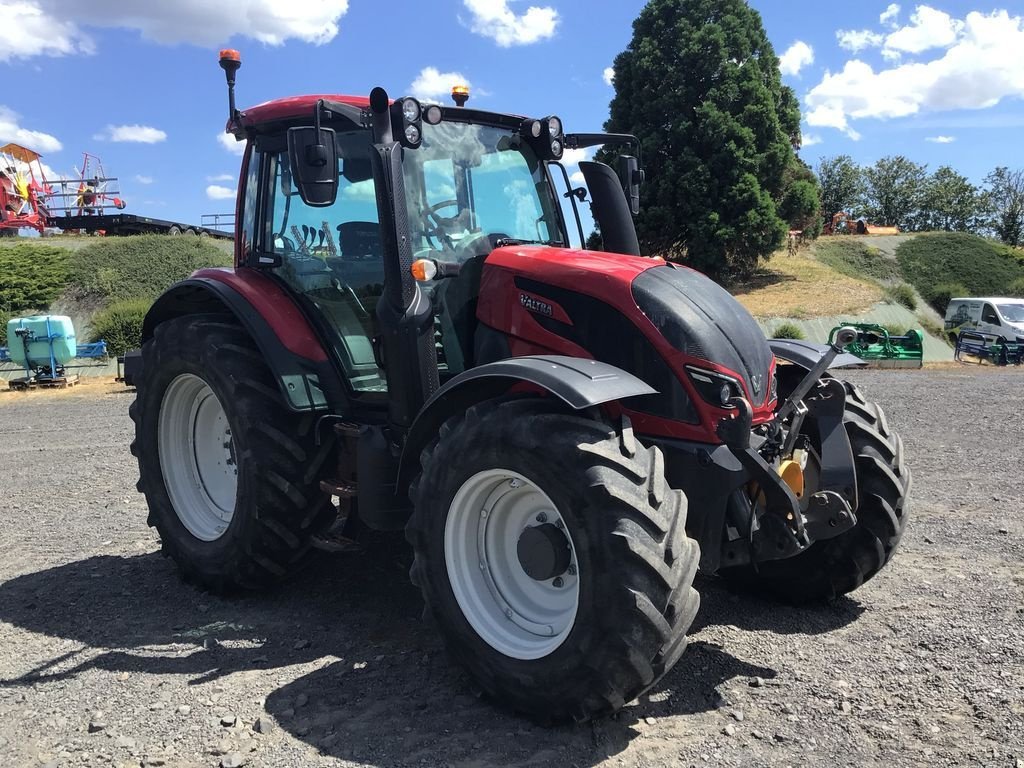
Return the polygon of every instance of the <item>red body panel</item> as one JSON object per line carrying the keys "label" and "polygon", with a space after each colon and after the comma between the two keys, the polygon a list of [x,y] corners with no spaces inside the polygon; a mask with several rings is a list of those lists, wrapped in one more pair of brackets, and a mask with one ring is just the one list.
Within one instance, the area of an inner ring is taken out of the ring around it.
{"label": "red body panel", "polygon": [[317,95],[304,95],[277,99],[256,105],[247,109],[241,113],[241,126],[248,128],[264,123],[305,117],[310,119],[316,102],[321,99],[333,101],[364,109],[369,106],[368,97],[360,97],[344,95],[324,94]]}
{"label": "red body panel", "polygon": [[[732,416],[734,412],[712,406],[702,399],[690,383],[683,366],[691,364],[730,375],[743,382],[741,375],[714,362],[685,355],[672,347],[636,304],[632,294],[632,282],[642,272],[665,264],[663,260],[614,254],[536,246],[514,246],[495,250],[486,260],[483,272],[477,315],[481,322],[508,335],[513,355],[558,354],[589,358],[593,355],[575,343],[543,327],[536,316],[521,300],[521,294],[531,295],[516,286],[514,280],[518,276],[590,296],[617,309],[637,327],[667,363],[689,394],[699,414],[700,424],[690,424],[626,410],[636,428],[640,433],[720,444],[715,428],[721,419]],[[764,402],[754,406],[754,424],[763,423],[773,418],[773,402]],[[544,302],[551,307],[551,317],[558,319],[568,316],[567,312],[550,299],[544,298]]]}
{"label": "red body panel", "polygon": [[251,268],[234,269],[226,268],[210,268],[196,271],[191,277],[215,280],[231,287],[247,300],[254,310],[262,316],[285,347],[293,353],[315,362],[327,361],[327,355],[319,338],[290,296],[281,286],[259,271]]}

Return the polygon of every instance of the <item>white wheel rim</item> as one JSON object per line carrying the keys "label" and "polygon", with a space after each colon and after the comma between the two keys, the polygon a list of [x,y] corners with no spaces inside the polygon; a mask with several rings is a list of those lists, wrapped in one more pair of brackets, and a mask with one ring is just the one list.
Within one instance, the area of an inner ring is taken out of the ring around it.
{"label": "white wheel rim", "polygon": [[[464,616],[479,636],[494,649],[512,658],[532,661],[549,655],[561,645],[573,628],[579,605],[579,579],[576,553],[572,539],[556,506],[540,488],[520,474],[502,469],[494,469],[477,473],[465,481],[451,502],[445,526],[445,561],[451,587]],[[566,537],[570,553],[569,567],[555,578],[539,581],[528,575],[519,559],[517,548],[520,537],[525,529],[546,524],[556,525]]]}
{"label": "white wheel rim", "polygon": [[230,426],[222,405],[206,382],[193,374],[181,374],[171,382],[164,394],[158,421],[158,450],[165,487],[175,512],[186,529],[198,539],[208,542],[221,538],[233,518],[237,487],[237,468]]}

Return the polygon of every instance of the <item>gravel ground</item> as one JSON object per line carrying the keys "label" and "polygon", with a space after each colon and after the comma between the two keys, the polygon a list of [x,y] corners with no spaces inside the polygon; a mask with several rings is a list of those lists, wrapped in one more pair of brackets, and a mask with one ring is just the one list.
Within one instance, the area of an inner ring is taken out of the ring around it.
{"label": "gravel ground", "polygon": [[689,651],[651,694],[608,721],[546,730],[482,703],[446,657],[432,629],[420,623],[421,605],[398,557],[377,551],[324,559],[299,580],[266,594],[221,599],[182,584],[148,528],[129,450],[128,393],[97,391],[18,399],[0,395],[0,765],[333,766],[425,766],[932,765],[1024,766],[1024,445],[1021,441],[1024,383],[1019,372],[858,372],[851,376],[886,407],[892,424],[902,432],[915,478],[912,524],[893,563],[860,591],[830,606],[799,610],[733,596],[712,578],[698,581],[703,600]]}

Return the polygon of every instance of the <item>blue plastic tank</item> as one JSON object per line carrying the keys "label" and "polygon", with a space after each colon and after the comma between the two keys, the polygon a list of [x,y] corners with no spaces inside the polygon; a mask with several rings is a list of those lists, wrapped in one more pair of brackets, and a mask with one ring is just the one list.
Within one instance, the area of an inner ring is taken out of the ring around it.
{"label": "blue plastic tank", "polygon": [[[42,315],[11,319],[7,325],[7,343],[11,360],[20,365],[29,367],[49,366],[51,358],[50,341],[52,340],[53,357],[57,365],[65,365],[75,358],[77,342],[71,318],[64,316]],[[26,347],[21,336],[17,334],[19,329],[29,330],[28,358],[26,361]]]}

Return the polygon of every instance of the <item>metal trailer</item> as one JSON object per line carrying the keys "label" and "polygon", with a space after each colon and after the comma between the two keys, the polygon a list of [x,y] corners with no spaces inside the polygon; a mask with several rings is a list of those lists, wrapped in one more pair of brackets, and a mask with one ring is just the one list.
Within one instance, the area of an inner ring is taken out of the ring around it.
{"label": "metal trailer", "polygon": [[46,226],[67,231],[79,231],[89,234],[102,233],[114,235],[159,234],[211,237],[228,240],[233,239],[233,234],[214,227],[201,226],[131,214],[101,214],[97,215],[72,215],[48,217]]}

